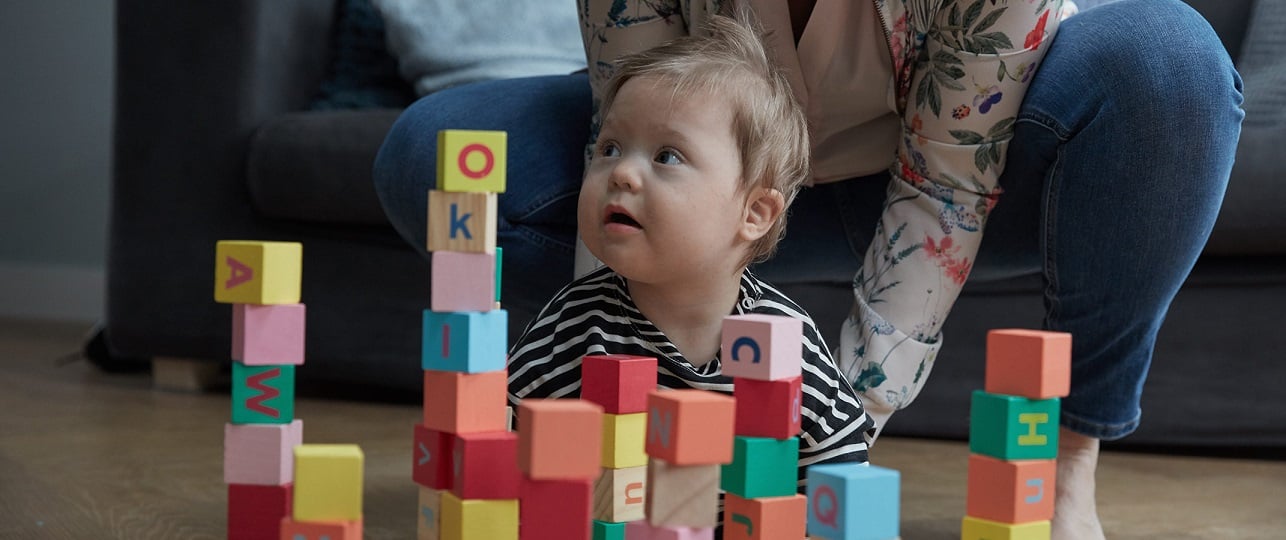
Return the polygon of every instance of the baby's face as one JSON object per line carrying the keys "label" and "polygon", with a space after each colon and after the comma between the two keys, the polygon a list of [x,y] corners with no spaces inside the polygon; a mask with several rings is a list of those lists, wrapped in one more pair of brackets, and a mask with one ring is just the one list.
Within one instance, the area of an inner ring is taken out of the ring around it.
{"label": "baby's face", "polygon": [[728,99],[704,93],[675,97],[671,87],[659,78],[633,78],[621,88],[604,122],[580,195],[578,216],[580,233],[590,252],[627,279],[658,284],[735,270],[745,252],[746,242],[739,236],[746,217],[746,197],[742,185],[741,155],[732,131],[733,112]]}

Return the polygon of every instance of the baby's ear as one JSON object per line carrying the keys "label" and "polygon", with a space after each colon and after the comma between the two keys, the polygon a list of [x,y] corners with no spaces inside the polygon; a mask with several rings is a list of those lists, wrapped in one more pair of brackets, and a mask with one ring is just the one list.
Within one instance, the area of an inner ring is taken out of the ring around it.
{"label": "baby's ear", "polygon": [[741,234],[744,240],[751,242],[757,240],[767,234],[785,210],[786,206],[783,194],[774,188],[756,187],[751,189],[746,204],[746,209]]}

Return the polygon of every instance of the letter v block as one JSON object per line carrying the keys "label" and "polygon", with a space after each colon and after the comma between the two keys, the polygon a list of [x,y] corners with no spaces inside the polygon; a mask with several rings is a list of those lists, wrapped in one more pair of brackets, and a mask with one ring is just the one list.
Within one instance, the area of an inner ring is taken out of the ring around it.
{"label": "letter v block", "polygon": [[232,403],[231,424],[288,424],[293,421],[294,403],[294,381],[295,365],[247,366],[239,362],[232,362]]}
{"label": "letter v block", "polygon": [[726,317],[723,322],[720,359],[723,374],[727,376],[763,380],[778,380],[801,376],[802,356],[802,324],[800,320],[791,317],[764,315],[738,315]]}
{"label": "letter v block", "polygon": [[803,538],[805,534],[807,511],[807,499],[802,495],[748,499],[729,494],[725,495],[724,515],[724,540],[767,540]]}
{"label": "letter v block", "polygon": [[986,349],[985,391],[989,393],[1012,395],[1035,399],[1042,399],[1067,396],[1069,392],[1072,337],[1069,333],[1014,329],[988,331]]}
{"label": "letter v block", "polygon": [[364,456],[359,446],[346,444],[334,445],[305,444],[294,448],[295,470],[293,509],[292,517],[298,521],[353,521],[362,519],[363,470]]}
{"label": "letter v block", "polygon": [[290,242],[235,241],[220,241],[216,243],[215,292],[215,301],[220,303],[243,304],[296,304],[300,302],[300,293],[302,258],[302,244]]}
{"label": "letter v block", "polygon": [[807,530],[810,535],[826,538],[863,539],[891,539],[899,536],[900,474],[896,470],[854,463],[813,465],[807,469],[807,496],[809,503]]}
{"label": "letter v block", "polygon": [[280,365],[285,364],[300,365],[304,363],[306,308],[304,304],[272,305],[234,304],[233,309],[232,348],[232,358],[248,366]]}
{"label": "letter v block", "polygon": [[507,133],[502,131],[442,130],[438,134],[437,189],[449,192],[482,192],[503,193],[506,188],[506,171]]}
{"label": "letter v block", "polygon": [[494,310],[486,312],[439,312],[425,309],[423,315],[422,338],[422,369],[466,373],[480,373],[505,369],[508,325],[506,310]]}
{"label": "letter v block", "polygon": [[595,403],[603,407],[606,413],[620,415],[647,412],[647,396],[657,388],[657,359],[652,357],[612,354],[614,355],[587,355],[582,358],[581,375],[581,398]]}
{"label": "letter v block", "polygon": [[454,434],[427,428],[420,423],[414,426],[413,471],[412,479],[421,486],[437,490],[450,490],[453,485],[454,473],[453,469],[456,438]]}
{"label": "letter v block", "polygon": [[971,453],[968,464],[967,499],[966,514],[981,519],[1007,523],[1020,523],[1051,520],[1054,512],[1056,460],[1025,460],[1005,461]]}
{"label": "letter v block", "polygon": [[295,420],[287,424],[254,424],[244,425],[226,424],[224,443],[224,483],[229,484],[262,485],[286,485],[293,481],[293,448],[302,443],[303,435],[302,420]]}
{"label": "letter v block", "polygon": [[706,465],[729,463],[733,457],[735,400],[727,396],[703,390],[662,390],[649,394],[649,413],[645,450],[650,457],[663,460],[673,465]]}
{"label": "letter v block", "polygon": [[1015,396],[992,394],[975,389],[971,402],[969,435],[970,451],[1003,460],[1044,459],[1055,459],[1058,447],[1058,433],[1060,406],[1059,398],[1036,400]]}
{"label": "letter v block", "polygon": [[495,308],[495,258],[494,254],[445,251],[432,253],[431,270],[431,289],[430,310],[437,312],[468,311],[486,312]]}
{"label": "letter v block", "polygon": [[497,215],[497,194],[491,193],[447,192],[438,190],[430,190],[428,196],[427,231],[427,249],[434,252],[439,251],[494,253],[496,245]]}
{"label": "letter v block", "polygon": [[602,432],[602,407],[587,401],[566,399],[525,399],[518,404],[519,445],[518,456],[520,470],[533,480],[564,480],[597,479],[600,471]]}

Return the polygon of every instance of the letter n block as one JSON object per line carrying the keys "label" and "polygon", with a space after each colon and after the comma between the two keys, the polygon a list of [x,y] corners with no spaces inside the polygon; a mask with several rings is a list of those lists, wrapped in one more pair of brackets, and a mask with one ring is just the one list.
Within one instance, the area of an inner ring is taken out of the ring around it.
{"label": "letter n block", "polygon": [[790,496],[747,499],[728,493],[725,497],[724,514],[724,540],[766,540],[803,538],[805,534],[807,515],[807,500],[805,496],[796,494]]}
{"label": "letter n block", "polygon": [[763,380],[777,380],[801,376],[802,361],[802,324],[800,320],[790,317],[755,314],[725,317],[722,328],[721,365],[723,374],[727,376]]}
{"label": "letter n block", "polygon": [[224,480],[225,484],[279,485],[290,484],[293,479],[293,447],[302,444],[303,433],[302,420],[295,420],[288,424],[250,424],[244,425],[226,424],[224,443]]}
{"label": "letter n block", "polygon": [[421,486],[419,489],[417,525],[417,540],[440,540],[440,530],[441,498],[444,491]]}
{"label": "letter n block", "polygon": [[967,500],[966,515],[988,520],[1009,523],[1019,523],[1051,520],[1054,512],[1056,460],[1027,460],[1005,461],[971,453],[968,465]]}
{"label": "letter n block", "polygon": [[506,310],[495,310],[484,312],[440,312],[424,310],[422,322],[422,370],[451,371],[465,373],[478,373],[505,369],[508,325]]}
{"label": "letter n block", "polygon": [[432,254],[431,269],[431,289],[430,310],[437,312],[466,311],[489,311],[495,307],[495,254],[447,251],[440,251]]}
{"label": "letter n block", "polygon": [[502,431],[506,431],[508,420],[506,407],[507,393],[507,377],[505,371],[491,371],[471,374],[455,372],[424,370],[423,415],[423,425],[430,429],[457,434]]}
{"label": "letter n block", "polygon": [[232,383],[231,394],[232,400],[231,423],[236,424],[288,424],[293,421],[294,401],[294,381],[295,365],[247,366],[239,362],[232,362]]}
{"label": "letter n block", "polygon": [[810,535],[828,538],[894,538],[899,536],[899,516],[900,476],[897,470],[852,463],[816,465],[807,468],[807,492],[809,504],[807,529]]}
{"label": "letter n block", "polygon": [[658,459],[651,459],[647,468],[647,493],[645,499],[645,512],[649,523],[654,526],[713,527],[718,526],[719,465],[674,465]]}
{"label": "letter n block", "polygon": [[300,365],[304,363],[306,308],[304,304],[258,305],[250,304],[235,304],[233,308],[232,347],[232,358],[248,366],[281,365],[285,364]]}
{"label": "letter n block", "polygon": [[437,189],[450,192],[483,192],[504,193],[506,186],[507,133],[502,131],[444,130],[438,132]]}
{"label": "letter n block", "polygon": [[441,494],[441,540],[519,540],[519,503],[518,499],[504,500],[463,500],[448,491]]}
{"label": "letter n block", "polygon": [[734,396],[736,400],[736,416],[734,430],[737,435],[783,439],[798,436],[801,430],[802,376],[786,379],[767,381],[743,378],[734,378]]}
{"label": "letter n block", "polygon": [[216,243],[215,301],[220,303],[241,304],[296,304],[300,302],[300,292],[302,260],[302,244],[289,242],[232,241],[220,241]]}
{"label": "letter n block", "polygon": [[799,441],[797,437],[781,440],[766,438],[736,436],[734,444],[734,453],[732,462],[721,467],[721,489],[744,498],[783,497],[797,493],[799,452]]}
{"label": "letter n block", "polygon": [[442,251],[494,253],[496,245],[497,207],[497,194],[491,193],[448,192],[430,189],[428,196],[427,223],[427,250],[433,252]]}
{"label": "letter n block", "polygon": [[987,332],[985,389],[987,393],[1014,395],[1034,399],[1042,399],[1067,396],[1069,392],[1072,336],[1068,333],[1015,329],[1004,329]]}
{"label": "letter n block", "polygon": [[437,490],[450,490],[454,484],[454,454],[456,447],[456,434],[430,429],[421,424],[414,426],[413,479],[420,486]]}
{"label": "letter n block", "polygon": [[627,524],[594,520],[591,527],[593,540],[627,540],[626,532]]}
{"label": "letter n block", "polygon": [[967,516],[963,518],[961,540],[1049,540],[1051,532],[1051,525],[1049,521],[1033,522],[1018,524],[1001,523]]}
{"label": "letter n block", "polygon": [[362,519],[363,471],[364,455],[357,445],[328,445],[306,444],[295,447],[295,487],[292,517],[297,521],[354,521]]}
{"label": "letter n block", "polygon": [[633,414],[603,414],[602,466],[606,468],[625,468],[647,465],[647,455],[644,450],[644,442],[647,426],[647,413],[635,413]]}
{"label": "letter n block", "polygon": [[733,398],[712,392],[700,390],[666,390],[653,392],[649,396],[649,414],[645,450],[650,457],[661,459],[673,465],[700,465],[729,463],[732,459],[735,402]]}
{"label": "letter n block", "polygon": [[602,433],[602,408],[588,401],[564,399],[527,399],[518,404],[519,444],[519,469],[533,480],[576,480],[597,478],[600,470]]}
{"label": "letter n block", "polygon": [[589,540],[591,536],[590,522],[592,489],[591,480],[534,480],[523,477],[519,491],[520,540]]}
{"label": "letter n block", "polygon": [[228,538],[255,540],[278,540],[281,521],[290,516],[292,500],[292,488],[290,484],[273,486],[228,484],[227,519]]}
{"label": "letter n block", "polygon": [[297,521],[287,517],[281,521],[281,539],[288,540],[362,540],[362,521],[317,521],[313,522]]}
{"label": "letter n block", "polygon": [[1058,447],[1058,433],[1060,406],[1059,398],[1036,400],[1015,396],[992,394],[975,389],[971,401],[969,437],[970,451],[1003,460],[1046,459],[1055,459]]}
{"label": "letter n block", "polygon": [[582,359],[581,374],[581,398],[595,403],[603,407],[607,414],[624,414],[647,412],[647,396],[657,388],[657,360],[652,357],[625,355],[587,355]]}
{"label": "letter n block", "polygon": [[451,492],[462,499],[517,499],[519,494],[519,481],[521,476],[517,467],[517,435],[507,431],[461,434],[457,436],[453,459],[454,478]]}
{"label": "letter n block", "polygon": [[625,522],[645,519],[645,505],[647,490],[647,465],[634,467],[614,469],[604,468],[594,484],[594,506],[593,511],[594,519],[606,522]]}

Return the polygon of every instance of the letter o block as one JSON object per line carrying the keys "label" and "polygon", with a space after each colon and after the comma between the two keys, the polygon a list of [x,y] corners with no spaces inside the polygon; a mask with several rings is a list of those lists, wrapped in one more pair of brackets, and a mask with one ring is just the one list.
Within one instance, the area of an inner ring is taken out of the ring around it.
{"label": "letter o block", "polygon": [[992,394],[975,389],[971,402],[969,434],[970,451],[1003,460],[1055,459],[1057,454],[1060,398],[1036,400],[1015,396]]}
{"label": "letter o block", "polygon": [[985,382],[984,390],[989,393],[1013,395],[1034,399],[1042,399],[1067,396],[1070,388],[1070,372],[1072,336],[1068,333],[1015,329],[990,330],[987,335]]}
{"label": "letter o block", "polygon": [[808,521],[808,534],[827,538],[894,538],[899,536],[899,518],[900,476],[897,470],[851,463],[816,465],[807,469]]}
{"label": "letter o block", "polygon": [[296,304],[300,302],[302,258],[302,244],[291,242],[237,241],[219,241],[216,245],[216,259],[214,292],[215,302],[237,304]]}
{"label": "letter o block", "polygon": [[996,522],[967,516],[963,518],[961,540],[1045,540],[1051,537],[1051,525],[1049,521],[1034,522],[1018,524],[1011,524]]}
{"label": "letter o block", "polygon": [[802,356],[802,321],[791,317],[763,315],[732,315],[725,318],[722,327],[722,340],[720,360],[723,374],[727,376],[761,380],[778,380],[801,376]]}
{"label": "letter o block", "polygon": [[519,443],[518,460],[520,470],[533,480],[564,480],[597,479],[600,470],[602,434],[602,407],[587,401],[566,399],[527,399],[518,404]]}
{"label": "letter o block", "polygon": [[449,192],[431,189],[428,194],[427,231],[427,251],[447,251],[489,253],[495,253],[497,224],[497,195],[492,193]]}
{"label": "letter o block", "polygon": [[506,171],[507,133],[501,131],[443,130],[438,132],[438,190],[452,192],[481,192],[504,193],[506,185]]}
{"label": "letter o block", "polygon": [[807,499],[802,495],[747,499],[728,493],[725,497],[724,514],[724,540],[767,540],[803,538],[805,534],[807,514]]}
{"label": "letter o block", "polygon": [[645,450],[650,457],[662,460],[673,465],[702,465],[723,464],[732,461],[735,413],[735,400],[727,396],[703,390],[663,390],[650,393]]}
{"label": "letter o block", "polygon": [[968,467],[967,498],[966,514],[977,518],[1008,523],[1020,523],[1051,520],[1053,516],[1056,472],[1056,461],[1052,459],[1004,461],[973,453],[969,458]]}

